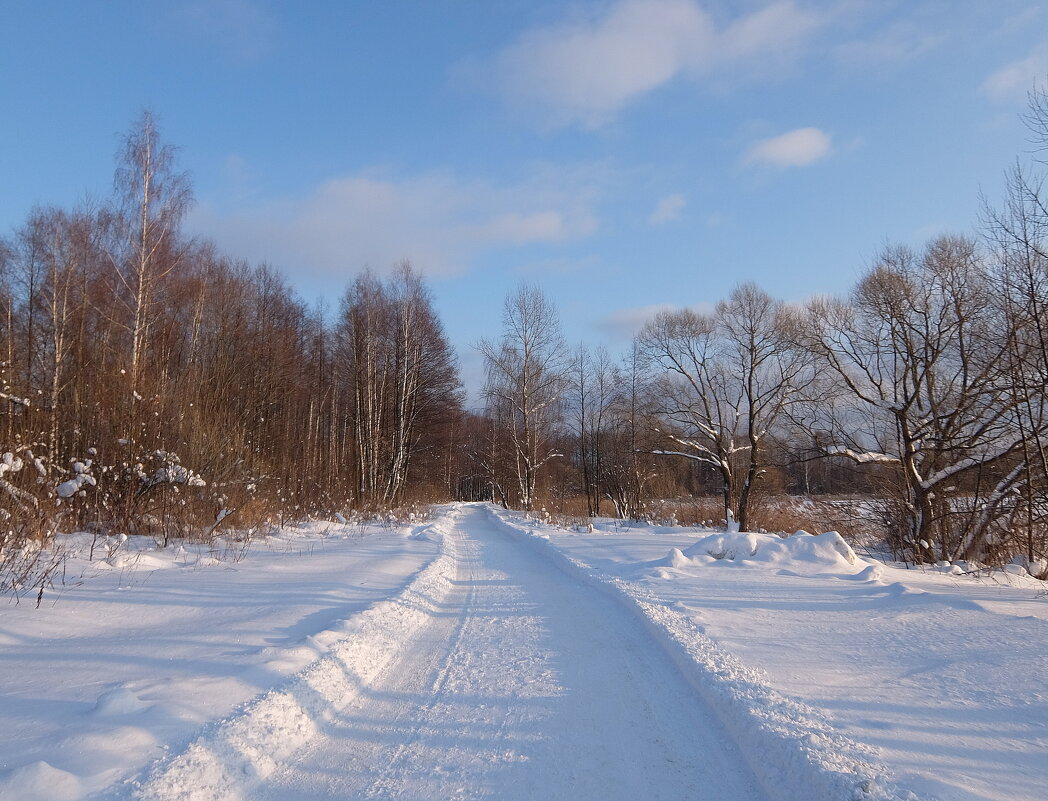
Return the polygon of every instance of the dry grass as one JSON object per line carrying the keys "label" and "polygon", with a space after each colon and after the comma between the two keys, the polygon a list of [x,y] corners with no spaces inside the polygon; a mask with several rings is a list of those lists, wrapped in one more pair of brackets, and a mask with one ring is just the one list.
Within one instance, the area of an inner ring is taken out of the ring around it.
{"label": "dry grass", "polygon": [[754,525],[750,527],[770,532],[791,533],[801,530],[817,533],[836,531],[850,541],[865,545],[884,540],[889,533],[886,511],[881,502],[869,497],[827,496],[775,496],[762,500],[753,514]]}
{"label": "dry grass", "polygon": [[[877,500],[867,497],[835,496],[802,496],[777,495],[760,498],[751,511],[750,530],[789,534],[801,530],[817,533],[836,531],[852,542],[866,546],[884,540],[888,532],[886,512]],[[663,525],[718,528],[725,526],[722,501],[719,495],[656,500],[648,505],[648,520]],[[546,506],[551,517],[560,525],[577,530],[588,525],[585,497],[561,498]],[[607,515],[612,509],[601,509]]]}

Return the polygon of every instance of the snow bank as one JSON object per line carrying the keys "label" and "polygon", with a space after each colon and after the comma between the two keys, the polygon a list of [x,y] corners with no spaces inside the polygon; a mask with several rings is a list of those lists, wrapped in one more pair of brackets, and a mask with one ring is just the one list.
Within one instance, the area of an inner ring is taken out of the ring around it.
{"label": "snow bank", "polygon": [[132,796],[143,801],[228,801],[245,797],[283,761],[317,735],[320,722],[333,710],[343,709],[391,662],[411,634],[424,626],[450,590],[455,568],[453,543],[437,523],[427,531],[440,543],[440,554],[423,569],[396,598],[382,601],[347,621],[340,639],[332,645],[328,653],[291,678],[286,684],[253,700],[238,713],[208,729],[182,753],[159,764]]}
{"label": "snow bank", "polygon": [[[877,763],[872,750],[836,732],[823,714],[772,689],[765,672],[746,666],[700,630],[687,615],[658,601],[652,594],[619,578],[609,577],[567,555],[535,530],[536,525],[493,508],[493,513],[510,530],[531,543],[561,569],[607,592],[635,613],[679,667],[686,678],[717,713],[770,797],[783,801],[917,801],[918,795],[895,787],[885,767]],[[789,563],[850,568],[849,573],[855,572],[855,555],[837,534],[814,536],[802,532],[785,539],[769,535],[734,533],[709,535],[684,551],[673,549],[664,561],[667,566],[682,568],[716,563],[758,560],[781,565]]]}
{"label": "snow bank", "polygon": [[790,537],[744,532],[715,533],[704,537],[683,551],[676,549],[670,552],[666,564],[676,568],[707,565],[736,566],[755,565],[810,571],[814,570],[852,573],[866,565],[860,564],[853,550],[839,533],[833,531],[818,535],[811,535],[804,531],[799,531]]}

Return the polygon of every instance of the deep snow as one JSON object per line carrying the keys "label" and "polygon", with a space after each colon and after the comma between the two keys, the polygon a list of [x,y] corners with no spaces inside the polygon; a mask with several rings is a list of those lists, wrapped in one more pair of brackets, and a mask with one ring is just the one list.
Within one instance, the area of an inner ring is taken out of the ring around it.
{"label": "deep snow", "polygon": [[1007,574],[976,578],[872,564],[834,535],[781,537],[600,523],[594,533],[572,533],[481,505],[454,505],[430,521],[392,530],[332,525],[291,531],[220,560],[191,550],[133,551],[128,541],[106,561],[73,559],[62,596],[0,609],[0,799],[142,799],[501,798],[940,799],[1041,799],[1048,777],[1048,600],[1039,581]]}

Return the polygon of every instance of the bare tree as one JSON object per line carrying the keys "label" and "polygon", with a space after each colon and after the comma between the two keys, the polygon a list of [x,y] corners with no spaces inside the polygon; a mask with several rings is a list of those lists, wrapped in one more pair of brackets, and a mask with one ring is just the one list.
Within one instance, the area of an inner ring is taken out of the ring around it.
{"label": "bare tree", "polygon": [[370,272],[360,275],[344,296],[337,334],[336,356],[342,384],[351,395],[349,406],[353,429],[358,498],[365,506],[387,505],[401,498],[413,461],[434,447],[434,437],[446,421],[458,415],[461,401],[456,362],[424,283],[407,262],[385,284]]}
{"label": "bare tree", "polygon": [[612,374],[616,387],[612,394],[608,411],[608,427],[602,448],[604,468],[604,483],[619,518],[640,520],[644,516],[655,471],[651,452],[656,449],[649,436],[653,426],[648,423],[652,404],[652,381],[647,373],[638,342],[634,341],[621,369]]}
{"label": "bare tree", "polygon": [[[1017,162],[1008,173],[1005,201],[999,209],[984,201],[984,220],[996,258],[997,267],[993,278],[1004,306],[1009,342],[1010,386],[1018,430],[1021,436],[1025,476],[1022,488],[1024,528],[1021,544],[1029,564],[1042,557],[1048,547],[1048,432],[1048,409],[1043,388],[1048,384],[1048,209],[1042,174]],[[1039,152],[1048,146],[1048,97],[1041,85],[1031,94],[1029,111],[1025,118]]]}
{"label": "bare tree", "polygon": [[482,341],[477,346],[486,361],[487,378],[484,391],[489,407],[495,416],[505,421],[516,472],[520,503],[526,511],[533,508],[539,472],[551,459],[562,455],[553,445],[556,430],[561,418],[567,366],[566,349],[556,311],[551,301],[538,288],[522,284],[507,296],[504,304],[502,337],[498,342]]}
{"label": "bare tree", "polygon": [[728,299],[718,304],[713,315],[703,315],[687,309],[661,313],[643,329],[638,339],[649,358],[664,371],[658,388],[662,435],[670,445],[656,451],[659,455],[682,456],[712,467],[720,475],[726,519],[735,519],[742,528],[748,526],[753,493],[765,467],[764,446],[771,431],[791,404],[797,402],[812,374],[804,353],[792,345],[787,310],[753,284],[739,286]]}
{"label": "bare tree", "polygon": [[931,242],[919,256],[904,248],[889,249],[858,285],[850,302],[820,300],[812,304],[808,313],[809,344],[825,366],[838,376],[852,400],[827,436],[832,441],[825,452],[846,456],[857,462],[893,465],[899,470],[899,504],[909,528],[901,547],[920,560],[978,558],[985,553],[993,527],[1011,514],[1013,489],[1022,482],[1024,470],[1015,460],[1023,445],[1008,389],[1008,338],[999,304],[990,291],[989,277],[972,240],[947,236]]}
{"label": "bare tree", "polygon": [[113,255],[119,287],[118,297],[129,313],[125,323],[130,337],[128,360],[131,392],[139,391],[144,355],[154,314],[158,283],[176,267],[180,258],[179,226],[192,200],[191,186],[187,176],[175,169],[175,148],[162,144],[155,118],[151,112],[144,111],[125,139],[119,157],[114,183],[120,205],[118,251]]}
{"label": "bare tree", "polygon": [[40,307],[41,329],[40,354],[44,363],[40,365],[44,408],[48,416],[45,445],[47,454],[52,458],[59,452],[59,433],[69,435],[70,431],[62,431],[70,421],[63,409],[63,394],[74,378],[70,362],[86,309],[87,270],[99,261],[96,218],[88,211],[70,214],[58,209],[34,211],[23,230],[23,239],[28,241],[26,249],[42,267],[39,283],[29,291],[40,299],[30,296],[29,304]]}
{"label": "bare tree", "polygon": [[606,461],[604,452],[617,380],[616,371],[606,348],[601,346],[592,352],[582,343],[572,356],[569,373],[569,406],[582,481],[582,491],[587,500],[588,516],[600,515],[600,502],[604,495],[604,477],[606,470]]}

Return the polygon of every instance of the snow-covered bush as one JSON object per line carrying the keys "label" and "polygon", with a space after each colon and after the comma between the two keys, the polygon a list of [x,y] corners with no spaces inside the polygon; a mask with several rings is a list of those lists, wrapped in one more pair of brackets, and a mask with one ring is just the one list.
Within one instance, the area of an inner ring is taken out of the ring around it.
{"label": "snow-covered bush", "polygon": [[77,495],[83,496],[86,492],[86,488],[96,486],[97,482],[90,472],[94,460],[89,459],[85,461],[74,460],[71,467],[72,477],[60,483],[55,489],[56,495],[61,499],[67,499]]}
{"label": "snow-covered bush", "polygon": [[38,588],[41,594],[61,564],[61,554],[52,541],[52,536],[57,527],[55,517],[46,501],[52,490],[47,482],[49,470],[44,460],[36,455],[28,446],[17,446],[0,454],[0,593],[11,591],[18,593]]}

